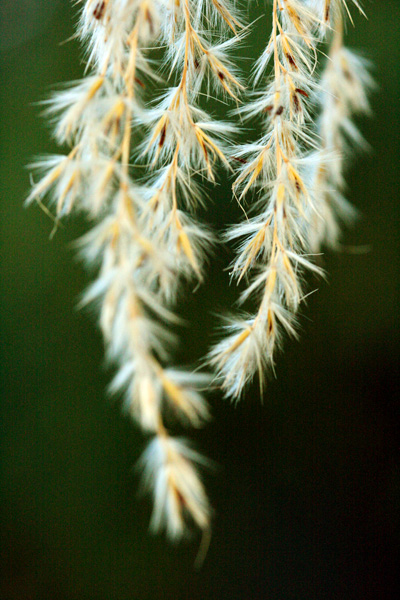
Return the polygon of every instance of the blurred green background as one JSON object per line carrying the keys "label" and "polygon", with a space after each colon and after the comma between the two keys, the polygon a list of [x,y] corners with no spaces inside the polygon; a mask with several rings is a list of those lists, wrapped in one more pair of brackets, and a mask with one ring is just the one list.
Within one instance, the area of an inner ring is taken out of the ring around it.
{"label": "blurred green background", "polygon": [[[77,42],[59,43],[72,36],[77,9],[67,0],[0,0],[1,101],[1,386],[1,600],[149,600],[158,599],[379,600],[396,598],[400,497],[398,365],[399,339],[399,250],[398,246],[399,216],[399,0],[365,2],[369,21],[355,15],[356,29],[349,27],[348,45],[362,49],[373,62],[379,89],[372,99],[374,119],[359,123],[373,151],[357,160],[349,176],[348,197],[363,213],[355,229],[345,234],[348,246],[372,246],[370,253],[345,253],[323,257],[329,281],[319,282],[303,313],[301,342],[287,342],[277,365],[277,379],[270,382],[262,406],[255,385],[236,408],[215,395],[210,398],[214,415],[212,424],[192,437],[219,466],[206,480],[215,512],[213,539],[202,570],[197,574],[192,567],[199,540],[175,548],[147,533],[151,502],[137,496],[137,478],[132,468],[145,445],[141,435],[104,392],[111,374],[104,366],[102,341],[92,316],[76,311],[76,301],[89,279],[75,259],[71,244],[86,228],[82,220],[69,221],[50,242],[51,221],[38,207],[22,208],[30,182],[25,166],[37,154],[56,150],[36,104],[59,82],[80,77],[83,69]],[[190,362],[205,353],[215,321],[214,311],[233,302],[237,291],[228,288],[228,250],[212,258],[208,282],[194,295],[189,288],[179,309],[191,322],[182,335],[181,361]],[[205,218],[218,228],[240,217],[226,182],[211,192],[211,203]],[[255,56],[261,50],[263,24],[258,20],[242,54]],[[252,11],[253,18],[266,10],[262,3]]]}

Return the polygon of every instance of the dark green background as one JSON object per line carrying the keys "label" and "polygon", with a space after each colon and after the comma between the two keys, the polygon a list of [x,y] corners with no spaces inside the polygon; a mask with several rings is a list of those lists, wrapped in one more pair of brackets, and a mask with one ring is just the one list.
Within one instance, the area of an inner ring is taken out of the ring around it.
{"label": "dark green background", "polygon": [[[104,391],[111,374],[104,369],[102,340],[91,315],[76,312],[76,300],[88,281],[69,244],[86,229],[83,221],[71,221],[49,242],[52,223],[38,207],[21,208],[30,184],[25,166],[34,155],[55,150],[35,102],[43,98],[55,83],[80,77],[82,70],[77,42],[59,43],[72,35],[75,9],[69,1],[1,0],[1,264],[1,355],[2,387],[1,486],[2,500],[1,557],[2,561],[1,600],[146,600],[161,599],[378,600],[395,598],[400,496],[398,373],[399,329],[398,295],[399,147],[399,0],[367,2],[368,22],[356,15],[356,28],[348,31],[349,46],[363,48],[374,63],[379,89],[373,98],[374,119],[360,124],[373,150],[354,165],[349,176],[348,198],[361,210],[362,218],[344,239],[349,246],[370,245],[373,250],[363,254],[346,252],[324,258],[329,281],[314,283],[319,288],[303,311],[301,342],[288,342],[277,366],[277,379],[270,382],[262,406],[255,385],[236,409],[216,395],[210,397],[215,420],[195,436],[200,447],[220,465],[206,480],[215,512],[213,541],[201,573],[192,570],[198,541],[175,548],[147,532],[151,503],[137,497],[137,479],[132,470],[145,441]],[[229,306],[237,294],[222,271],[231,257],[223,250],[212,260],[208,282],[194,295],[189,288],[180,309],[192,323],[182,334],[181,361],[197,359],[207,348],[218,307]],[[212,200],[205,218],[219,228],[239,217],[227,184],[210,191]],[[262,50],[262,24],[259,20],[242,53],[255,56]],[[264,8],[255,7],[252,16],[260,15]]]}

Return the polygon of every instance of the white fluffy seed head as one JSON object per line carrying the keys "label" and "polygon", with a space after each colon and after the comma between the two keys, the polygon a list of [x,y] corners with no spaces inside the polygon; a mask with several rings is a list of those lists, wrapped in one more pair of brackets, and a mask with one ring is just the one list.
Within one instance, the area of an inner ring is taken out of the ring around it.
{"label": "white fluffy seed head", "polygon": [[[342,168],[343,156],[350,144],[360,144],[362,140],[351,118],[354,113],[366,111],[368,104],[365,88],[370,85],[369,76],[362,61],[335,41],[328,66],[322,79],[318,80],[318,43],[336,27],[338,37],[342,37],[341,20],[348,7],[343,0],[273,0],[272,5],[272,32],[253,71],[253,82],[262,86],[252,93],[252,101],[239,111],[247,119],[261,116],[262,134],[257,141],[237,149],[234,156],[238,164],[234,193],[253,217],[229,230],[227,240],[239,240],[237,256],[232,265],[232,275],[240,281],[246,281],[247,286],[240,296],[239,303],[244,304],[255,296],[259,307],[256,315],[234,320],[229,326],[226,338],[211,351],[210,360],[219,373],[219,380],[227,395],[236,399],[257,371],[262,388],[264,368],[273,367],[275,353],[280,344],[282,331],[294,332],[295,315],[304,299],[304,271],[310,271],[320,276],[324,273],[313,263],[313,255],[319,252],[323,241],[332,247],[336,245],[339,220],[349,219],[351,211],[340,192],[343,182]],[[319,101],[322,105],[318,130],[314,126]]]}
{"label": "white fluffy seed head", "polygon": [[166,436],[156,438],[149,444],[139,463],[143,471],[143,484],[145,489],[149,489],[153,491],[154,506],[151,521],[151,529],[156,532],[165,529],[170,539],[175,540],[180,538],[186,533],[191,522],[203,530],[208,528],[211,512],[202,482],[197,471],[197,465],[206,466],[208,462],[188,445],[184,439],[174,439]]}

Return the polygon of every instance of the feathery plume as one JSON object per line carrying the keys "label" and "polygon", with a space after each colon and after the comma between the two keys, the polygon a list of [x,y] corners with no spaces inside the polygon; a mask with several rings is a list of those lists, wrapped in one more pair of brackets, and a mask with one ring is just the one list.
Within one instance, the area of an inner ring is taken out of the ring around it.
{"label": "feathery plume", "polygon": [[258,197],[254,207],[258,212],[257,216],[232,229],[228,234],[229,239],[243,239],[231,272],[239,281],[252,275],[251,283],[239,300],[244,303],[254,293],[259,299],[259,308],[256,314],[240,320],[235,319],[230,327],[231,334],[211,351],[210,358],[220,373],[221,384],[227,396],[238,398],[247,382],[258,372],[261,388],[263,384],[266,367],[273,367],[275,353],[280,343],[282,329],[295,336],[295,314],[303,297],[302,272],[306,269],[321,272],[307,257],[307,245],[303,233],[305,220],[314,203],[309,173],[314,160],[310,150],[319,148],[310,126],[309,109],[310,97],[314,92],[313,76],[316,66],[316,48],[320,23],[318,15],[308,5],[297,0],[274,0],[272,8],[272,32],[264,52],[256,64],[254,75],[256,83],[262,78],[272,59],[272,76],[265,90],[256,94],[255,100],[246,109],[247,115],[264,114],[264,134],[255,144],[246,145],[240,154],[243,162],[233,188],[241,201],[250,190],[257,190]]}
{"label": "feathery plume", "polygon": [[[357,140],[359,136],[349,117],[353,110],[365,110],[367,104],[364,87],[369,77],[364,68],[354,79],[351,72],[355,66],[362,67],[361,61],[348,51],[336,49],[339,33],[325,75],[318,82],[318,44],[342,19],[343,11],[349,11],[345,0],[310,0],[304,3],[297,0],[272,0],[272,32],[265,49],[255,65],[253,82],[263,81],[270,62],[274,62],[266,88],[253,94],[254,100],[244,108],[243,113],[248,117],[263,115],[263,135],[257,142],[243,146],[237,155],[241,164],[233,189],[240,202],[252,191],[257,194],[251,210],[257,215],[228,230],[227,240],[240,240],[237,255],[232,267],[232,274],[238,281],[251,279],[246,290],[240,295],[240,305],[254,295],[258,302],[258,312],[236,318],[232,317],[227,328],[229,335],[211,350],[209,360],[216,369],[223,390],[228,397],[238,399],[247,383],[258,373],[261,391],[267,368],[274,369],[275,355],[281,344],[282,332],[296,336],[296,314],[304,297],[303,280],[305,270],[323,276],[323,271],[312,262],[312,255],[319,252],[322,240],[331,245],[336,235],[336,214],[343,216],[350,212],[339,191],[332,196],[329,186],[340,184],[341,171],[341,154],[347,137]],[[317,132],[314,123],[318,97],[323,107]],[[334,151],[340,158],[332,158]],[[362,11],[358,2],[353,3]]]}
{"label": "feathery plume", "polygon": [[314,178],[314,192],[318,202],[318,209],[310,216],[309,239],[311,251],[316,253],[320,252],[323,245],[336,250],[339,246],[341,230],[340,224],[352,221],[358,212],[344,197],[345,186],[344,173],[344,166],[354,149],[366,147],[366,143],[352,119],[354,115],[370,114],[368,93],[375,85],[370,73],[370,65],[368,61],[343,45],[343,14],[338,10],[332,25],[334,29],[329,56],[320,79],[320,91],[318,101],[321,108],[317,128],[321,143],[320,159],[317,163]]}
{"label": "feathery plume", "polygon": [[[93,226],[79,243],[83,258],[98,269],[98,276],[83,298],[82,303],[95,302],[99,308],[99,320],[109,359],[119,368],[110,387],[112,393],[124,393],[126,410],[153,439],[143,457],[145,485],[154,491],[153,530],[165,529],[173,540],[183,536],[191,523],[204,530],[209,529],[211,511],[197,465],[207,463],[183,441],[170,437],[164,422],[164,414],[184,424],[199,428],[209,419],[209,410],[202,393],[210,377],[167,366],[176,340],[168,328],[179,321],[168,306],[177,296],[181,279],[201,278],[205,252],[212,242],[211,231],[198,223],[192,214],[201,197],[198,174],[214,182],[217,160],[228,166],[225,142],[234,129],[228,124],[215,121],[199,107],[197,101],[203,84],[235,99],[242,86],[227,56],[233,42],[220,36],[217,44],[209,24],[218,21],[235,34],[241,24],[225,0],[206,0],[198,4],[191,0],[87,0],[82,7],[78,31],[87,51],[87,76],[55,94],[46,104],[46,114],[53,122],[57,142],[71,146],[68,154],[44,158],[35,165],[44,173],[30,193],[27,203],[48,195],[54,203],[58,219],[77,209],[85,213]],[[164,81],[156,71],[149,47],[159,48],[166,44],[164,63],[171,85],[153,106],[149,105],[147,88],[164,88]],[[150,162],[139,180],[131,163],[134,145]]]}

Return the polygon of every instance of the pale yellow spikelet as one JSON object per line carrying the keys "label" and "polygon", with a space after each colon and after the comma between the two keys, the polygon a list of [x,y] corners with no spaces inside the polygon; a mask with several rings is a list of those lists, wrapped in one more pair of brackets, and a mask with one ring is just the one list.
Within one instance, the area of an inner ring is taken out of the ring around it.
{"label": "pale yellow spikelet", "polygon": [[179,538],[187,532],[187,520],[191,519],[198,527],[204,530],[208,528],[211,510],[205,492],[203,484],[198,474],[196,465],[207,465],[207,461],[200,455],[189,447],[185,441],[180,439],[173,439],[164,433],[150,443],[142,458],[144,486],[153,490],[154,506],[151,522],[151,528],[155,531],[166,529],[168,536],[173,540]]}

